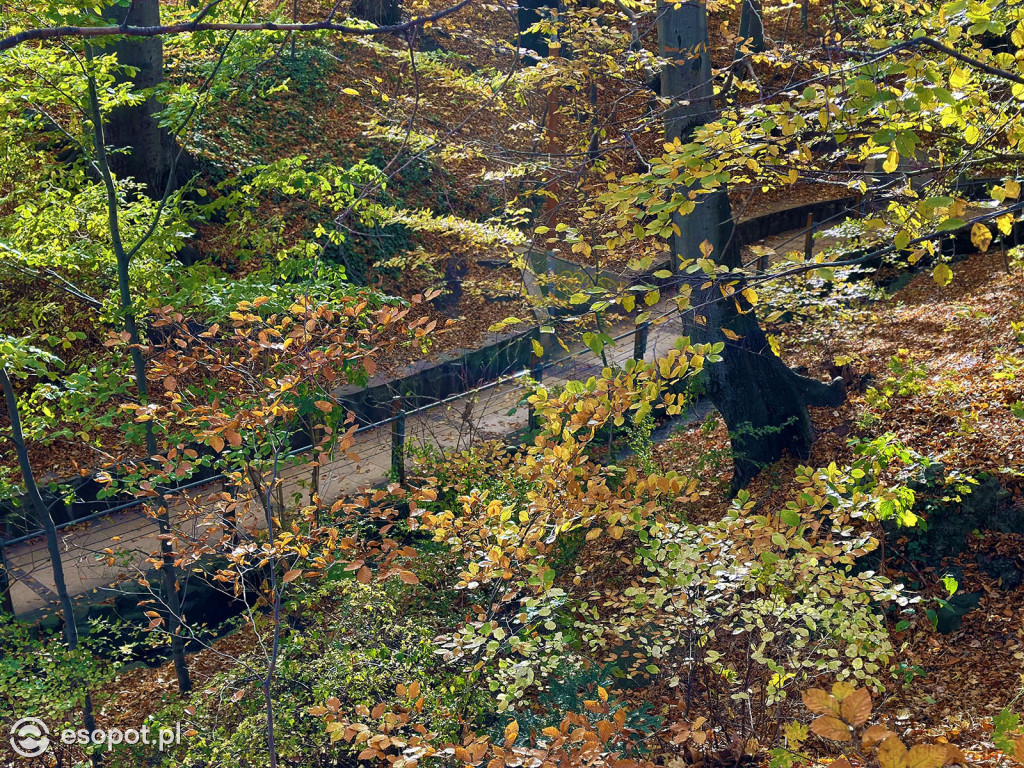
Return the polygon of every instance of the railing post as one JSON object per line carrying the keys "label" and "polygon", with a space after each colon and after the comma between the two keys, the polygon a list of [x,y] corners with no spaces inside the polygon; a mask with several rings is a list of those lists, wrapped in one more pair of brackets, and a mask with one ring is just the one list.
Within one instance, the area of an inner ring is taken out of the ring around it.
{"label": "railing post", "polygon": [[233,484],[229,481],[225,479],[224,484],[224,491],[231,499],[225,502],[229,506],[224,515],[226,527],[230,533],[230,541],[233,548],[238,546],[240,540],[239,531],[238,510],[239,498],[241,495],[241,487]]}
{"label": "railing post", "polygon": [[813,212],[809,212],[807,216],[804,248],[806,261],[809,262],[813,259],[813,240],[814,218]]}
{"label": "railing post", "polygon": [[[544,370],[544,366],[538,357],[534,356],[532,360],[532,366],[530,370],[530,377],[539,384],[542,380]],[[530,430],[537,428],[537,423],[536,414],[534,406],[531,403],[528,407],[528,416],[527,429]]]}
{"label": "railing post", "polygon": [[399,396],[391,400],[391,437],[392,441],[391,452],[391,467],[398,479],[399,484],[404,486],[406,482],[405,455],[406,419],[406,412],[402,406],[402,400]]}
{"label": "railing post", "polygon": [[634,335],[634,344],[633,359],[640,361],[644,360],[646,354],[649,334],[650,322],[648,321],[638,326]]}

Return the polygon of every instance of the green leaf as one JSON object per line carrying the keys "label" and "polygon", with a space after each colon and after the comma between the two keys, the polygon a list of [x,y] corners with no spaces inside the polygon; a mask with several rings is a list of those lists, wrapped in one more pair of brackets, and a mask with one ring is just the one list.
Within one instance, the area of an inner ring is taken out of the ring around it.
{"label": "green leaf", "polygon": [[802,521],[801,515],[792,509],[785,509],[780,513],[780,517],[785,524],[792,527],[798,526]]}
{"label": "green leaf", "polygon": [[943,232],[957,230],[962,228],[967,225],[964,220],[957,218],[947,218],[937,226],[937,232]]}
{"label": "green leaf", "polygon": [[604,343],[598,334],[588,332],[583,335],[584,343],[597,355],[601,354],[604,347]]}

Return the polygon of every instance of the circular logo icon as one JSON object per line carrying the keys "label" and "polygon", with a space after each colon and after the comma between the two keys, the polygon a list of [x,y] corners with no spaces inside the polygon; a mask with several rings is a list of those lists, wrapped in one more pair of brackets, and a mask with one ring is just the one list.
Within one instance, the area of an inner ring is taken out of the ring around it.
{"label": "circular logo icon", "polygon": [[26,717],[19,720],[12,726],[10,742],[14,750],[18,755],[29,758],[39,756],[48,748],[50,741],[48,728],[40,719],[32,717]]}

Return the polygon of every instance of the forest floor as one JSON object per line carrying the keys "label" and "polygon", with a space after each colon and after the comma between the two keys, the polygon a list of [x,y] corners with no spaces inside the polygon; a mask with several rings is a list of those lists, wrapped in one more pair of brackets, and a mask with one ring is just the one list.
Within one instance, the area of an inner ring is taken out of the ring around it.
{"label": "forest floor", "polygon": [[[892,434],[914,451],[941,462],[947,474],[959,472],[972,477],[994,477],[1008,494],[994,502],[1009,521],[1024,522],[1024,284],[1024,269],[1019,262],[1008,272],[1001,251],[976,254],[955,266],[953,283],[940,288],[924,270],[893,294],[847,306],[820,307],[778,329],[787,362],[825,380],[841,369],[851,384],[846,403],[838,409],[813,409],[817,438],[810,456],[799,463],[813,468],[852,461],[851,441]],[[940,583],[943,574],[956,573],[959,595],[977,596],[976,608],[963,615],[961,625],[944,634],[920,610],[906,630],[894,633],[897,644],[902,643],[901,660],[919,676],[904,690],[894,685],[882,709],[896,722],[921,724],[919,735],[938,735],[963,746],[974,763],[994,759],[988,719],[1020,696],[1024,662],[1024,532],[996,524],[967,533],[959,552],[922,559],[913,555],[914,533],[894,537],[888,575],[909,585],[927,601],[946,596]],[[714,520],[725,513],[731,462],[727,433],[716,414],[700,427],[683,430],[655,449],[662,466],[695,473],[706,483],[718,485],[722,495],[709,497],[692,514]],[[792,495],[795,460],[788,460],[757,477],[748,490],[769,509],[779,507]],[[972,499],[966,497],[946,514],[965,515]]]}

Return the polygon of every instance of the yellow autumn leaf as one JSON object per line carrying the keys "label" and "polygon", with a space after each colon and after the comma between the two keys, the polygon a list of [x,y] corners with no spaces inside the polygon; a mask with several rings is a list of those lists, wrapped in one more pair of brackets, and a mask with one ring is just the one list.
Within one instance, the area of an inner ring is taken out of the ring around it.
{"label": "yellow autumn leaf", "polygon": [[946,761],[946,750],[942,745],[934,744],[918,744],[911,748],[907,756],[907,762],[908,768],[942,768]]}
{"label": "yellow autumn leaf", "polygon": [[883,164],[883,170],[887,173],[893,173],[898,168],[899,162],[899,154],[894,150],[890,150]]}
{"label": "yellow autumn leaf", "polygon": [[949,266],[944,263],[940,263],[933,269],[933,280],[941,287],[947,286],[951,281],[953,277],[953,273]]}
{"label": "yellow autumn leaf", "polygon": [[972,242],[977,248],[983,252],[987,250],[992,241],[992,234],[987,225],[981,223],[977,223],[972,227],[971,234],[971,238]]}
{"label": "yellow autumn leaf", "polygon": [[882,768],[908,768],[908,752],[905,746],[900,739],[895,736],[891,736],[883,741],[878,749],[877,756],[878,763]]}

